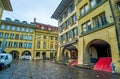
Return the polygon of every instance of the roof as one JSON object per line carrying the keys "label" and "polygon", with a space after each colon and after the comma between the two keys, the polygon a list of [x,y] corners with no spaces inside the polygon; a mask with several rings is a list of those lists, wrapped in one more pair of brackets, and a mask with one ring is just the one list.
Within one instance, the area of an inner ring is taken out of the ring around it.
{"label": "roof", "polygon": [[52,18],[56,19],[57,21],[60,14],[61,16],[61,14],[63,11],[63,10],[67,8],[71,1],[74,1],[72,0],[62,0],[61,2],[51,17]]}
{"label": "roof", "polygon": [[34,18],[34,25],[35,23],[38,29],[51,30],[58,30],[58,27],[46,24],[36,22],[36,18]]}
{"label": "roof", "polygon": [[50,25],[45,24],[36,22],[37,23],[35,23],[38,29],[51,30],[58,30],[58,27],[57,27]]}
{"label": "roof", "polygon": [[13,11],[10,1],[11,0],[1,0],[2,3],[5,10],[12,11]]}

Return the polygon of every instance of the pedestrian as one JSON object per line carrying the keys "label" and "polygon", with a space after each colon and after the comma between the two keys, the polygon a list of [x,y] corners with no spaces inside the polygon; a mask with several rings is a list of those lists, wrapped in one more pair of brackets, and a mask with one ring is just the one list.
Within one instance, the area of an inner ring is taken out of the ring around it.
{"label": "pedestrian", "polygon": [[112,73],[115,73],[115,66],[113,62],[112,61],[110,65],[112,69]]}

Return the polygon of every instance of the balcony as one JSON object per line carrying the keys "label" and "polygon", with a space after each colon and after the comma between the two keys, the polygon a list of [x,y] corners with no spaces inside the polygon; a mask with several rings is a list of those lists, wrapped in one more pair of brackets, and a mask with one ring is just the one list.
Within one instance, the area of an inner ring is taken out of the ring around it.
{"label": "balcony", "polygon": [[[82,32],[81,35],[82,36],[92,33],[105,28],[111,25],[111,24],[106,21],[107,22],[105,22],[98,26],[94,26],[93,28],[89,29],[85,32]],[[113,24],[113,23],[112,22],[112,24]]]}

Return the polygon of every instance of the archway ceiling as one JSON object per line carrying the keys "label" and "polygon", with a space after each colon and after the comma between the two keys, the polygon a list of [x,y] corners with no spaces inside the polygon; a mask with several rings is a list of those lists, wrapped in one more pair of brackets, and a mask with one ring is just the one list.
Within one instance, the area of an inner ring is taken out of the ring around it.
{"label": "archway ceiling", "polygon": [[72,46],[67,46],[66,49],[71,50],[73,50],[77,48],[73,46]]}
{"label": "archway ceiling", "polygon": [[109,44],[104,41],[100,40],[96,40],[92,42],[92,45],[96,45],[94,46],[99,45],[105,45]]}

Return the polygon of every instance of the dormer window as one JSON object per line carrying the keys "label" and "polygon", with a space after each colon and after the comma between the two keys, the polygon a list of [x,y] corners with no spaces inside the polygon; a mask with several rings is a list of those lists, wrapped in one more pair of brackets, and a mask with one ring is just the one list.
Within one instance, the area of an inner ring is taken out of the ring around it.
{"label": "dormer window", "polygon": [[11,21],[11,19],[10,18],[6,18],[6,21]]}
{"label": "dormer window", "polygon": [[15,19],[14,22],[19,23],[19,20],[17,19]]}
{"label": "dormer window", "polygon": [[26,24],[27,24],[27,21],[24,21],[21,23]]}

